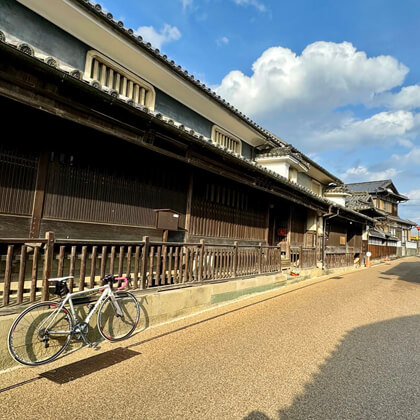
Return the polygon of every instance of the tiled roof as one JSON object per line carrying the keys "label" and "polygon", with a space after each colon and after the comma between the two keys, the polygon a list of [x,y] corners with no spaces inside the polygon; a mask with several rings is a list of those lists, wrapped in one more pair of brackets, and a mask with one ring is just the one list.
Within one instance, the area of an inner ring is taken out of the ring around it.
{"label": "tiled roof", "polygon": [[367,182],[357,183],[346,184],[346,185],[351,192],[366,192],[371,193],[375,192],[380,188],[385,188],[393,182],[390,180],[383,180],[381,181],[371,181]]}
{"label": "tiled roof", "polygon": [[[400,199],[400,201],[407,201],[409,198],[401,194],[397,191],[392,181],[393,180],[382,180],[380,181],[373,181],[358,183],[346,184],[350,191],[356,192],[380,193],[384,192],[388,193]],[[393,188],[395,191],[394,193]]]}
{"label": "tiled roof", "polygon": [[372,228],[369,232],[369,236],[384,239],[386,239],[386,234],[381,229],[377,228],[373,229]]}
{"label": "tiled roof", "polygon": [[388,220],[389,219],[393,221],[399,222],[399,223],[408,225],[413,226],[417,226],[417,223],[409,220],[407,219],[402,219],[397,216],[388,216]]}
{"label": "tiled roof", "polygon": [[341,185],[335,185],[327,186],[325,189],[325,193],[337,193],[346,194],[350,194],[349,190],[347,188],[344,184],[339,184]]}

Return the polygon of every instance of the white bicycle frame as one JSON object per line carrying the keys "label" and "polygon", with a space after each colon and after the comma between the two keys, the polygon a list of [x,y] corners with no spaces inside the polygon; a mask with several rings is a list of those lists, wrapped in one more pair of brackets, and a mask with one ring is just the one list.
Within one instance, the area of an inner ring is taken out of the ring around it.
{"label": "white bicycle frame", "polygon": [[[91,318],[105,298],[110,297],[113,304],[119,316],[123,316],[123,313],[109,284],[107,284],[102,286],[77,292],[68,293],[60,305],[54,303],[57,307],[51,316],[53,316],[48,324],[44,329],[46,331],[50,334],[65,334],[74,333],[74,327],[72,331],[61,331],[49,330],[49,328],[54,322],[61,310],[68,314],[67,308],[65,307],[66,303],[69,303],[71,317],[73,322],[81,321],[77,316],[74,308],[73,297],[97,291],[102,291],[102,293],[95,304],[86,317],[82,322],[88,324]],[[42,329],[45,322],[47,322],[50,317],[49,317],[40,325],[39,329]],[[85,340],[83,333],[81,337]]]}

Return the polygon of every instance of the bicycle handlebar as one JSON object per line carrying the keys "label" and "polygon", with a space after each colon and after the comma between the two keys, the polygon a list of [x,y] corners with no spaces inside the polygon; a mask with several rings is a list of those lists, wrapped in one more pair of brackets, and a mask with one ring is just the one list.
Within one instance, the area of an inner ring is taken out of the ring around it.
{"label": "bicycle handlebar", "polygon": [[121,280],[123,280],[123,284],[119,287],[118,286],[117,290],[121,290],[125,288],[127,286],[128,282],[128,278],[126,277],[115,277],[114,279],[118,281]]}

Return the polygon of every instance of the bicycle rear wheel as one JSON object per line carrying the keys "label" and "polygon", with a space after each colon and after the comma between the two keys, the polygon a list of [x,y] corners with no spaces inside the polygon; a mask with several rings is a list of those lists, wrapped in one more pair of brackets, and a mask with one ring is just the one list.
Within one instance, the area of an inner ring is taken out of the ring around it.
{"label": "bicycle rear wheel", "polygon": [[139,305],[137,300],[130,292],[120,292],[115,294],[115,301],[121,309],[123,316],[119,315],[112,298],[108,297],[102,304],[99,310],[97,322],[100,334],[106,339],[110,341],[119,341],[128,338],[134,331],[139,321],[140,311]]}
{"label": "bicycle rear wheel", "polygon": [[22,364],[32,366],[44,364],[53,360],[61,354],[67,346],[71,338],[72,324],[72,319],[66,309],[59,310],[59,304],[52,302],[41,302],[30,307],[20,314],[11,326],[8,336],[8,346],[11,356],[17,361]]}

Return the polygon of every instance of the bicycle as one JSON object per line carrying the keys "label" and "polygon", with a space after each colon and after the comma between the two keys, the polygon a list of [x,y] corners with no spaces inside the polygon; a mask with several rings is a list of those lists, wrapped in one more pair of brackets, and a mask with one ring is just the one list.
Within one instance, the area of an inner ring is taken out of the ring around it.
{"label": "bicycle", "polygon": [[[8,346],[11,356],[19,363],[30,366],[35,366],[48,363],[56,359],[68,346],[72,337],[81,340],[90,347],[94,345],[88,340],[89,320],[98,309],[97,324],[99,332],[104,339],[114,342],[126,339],[135,331],[140,315],[139,301],[128,291],[121,292],[128,284],[128,277],[115,277],[109,274],[102,279],[103,285],[98,287],[81,291],[70,293],[66,282],[74,276],[48,279],[56,285],[53,293],[61,298],[61,302],[50,301],[37,303],[24,310],[13,323],[8,333]],[[95,292],[102,292],[95,304],[90,304],[88,313],[84,321],[76,316],[75,305],[92,302],[90,297],[75,298],[76,296]],[[123,281],[122,285],[113,293],[113,281]]]}

